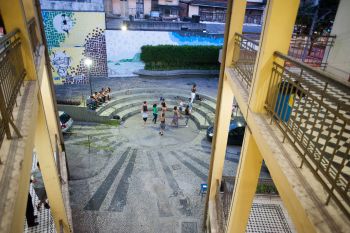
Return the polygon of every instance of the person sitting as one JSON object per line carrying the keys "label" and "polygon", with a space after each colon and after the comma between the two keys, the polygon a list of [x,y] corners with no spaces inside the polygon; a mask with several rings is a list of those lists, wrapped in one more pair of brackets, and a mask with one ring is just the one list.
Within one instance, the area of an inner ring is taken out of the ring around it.
{"label": "person sitting", "polygon": [[92,110],[96,110],[97,106],[97,103],[93,96],[90,96],[86,101],[86,105],[88,108],[88,109]]}
{"label": "person sitting", "polygon": [[109,102],[111,98],[110,95],[111,89],[109,87],[105,87],[107,88],[104,88],[104,94],[106,97]]}
{"label": "person sitting", "polygon": [[92,98],[96,101],[96,105],[98,108],[101,103],[102,105],[102,100],[101,102],[97,92],[95,92],[92,96]]}

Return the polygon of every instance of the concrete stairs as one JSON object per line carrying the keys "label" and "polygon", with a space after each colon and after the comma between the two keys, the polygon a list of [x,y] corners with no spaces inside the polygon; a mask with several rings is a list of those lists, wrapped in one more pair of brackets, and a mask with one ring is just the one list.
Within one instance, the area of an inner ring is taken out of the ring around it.
{"label": "concrete stairs", "polygon": [[[160,108],[160,97],[164,98],[168,108],[171,113],[174,106],[178,106],[182,100],[185,104],[190,96],[190,91],[168,88],[159,89],[151,88],[135,88],[111,93],[111,101],[98,108],[96,112],[99,116],[110,117],[117,115],[124,121],[133,115],[140,114],[143,101],[147,101],[149,110],[151,109],[153,104],[157,103]],[[198,92],[203,101],[199,101],[195,100],[193,104],[192,114],[191,118],[196,124],[199,129],[205,129],[210,125],[212,125],[215,118],[215,113],[216,101],[214,98]],[[168,113],[167,117],[170,117],[170,113]]]}

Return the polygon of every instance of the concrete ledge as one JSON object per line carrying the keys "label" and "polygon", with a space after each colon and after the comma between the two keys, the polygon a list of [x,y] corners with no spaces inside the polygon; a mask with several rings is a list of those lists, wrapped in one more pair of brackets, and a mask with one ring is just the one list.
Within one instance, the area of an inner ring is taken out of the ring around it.
{"label": "concrete ledge", "polygon": [[219,70],[191,70],[193,69],[185,70],[171,70],[159,71],[155,71],[140,69],[142,70],[135,71],[134,74],[136,74],[146,76],[169,76],[188,75],[219,75]]}
{"label": "concrete ledge", "polygon": [[111,119],[111,117],[107,116],[100,116],[94,111],[88,110],[87,107],[83,106],[65,105],[57,105],[59,111],[63,111],[67,113],[72,117],[74,121],[79,121],[90,122],[103,123]]}

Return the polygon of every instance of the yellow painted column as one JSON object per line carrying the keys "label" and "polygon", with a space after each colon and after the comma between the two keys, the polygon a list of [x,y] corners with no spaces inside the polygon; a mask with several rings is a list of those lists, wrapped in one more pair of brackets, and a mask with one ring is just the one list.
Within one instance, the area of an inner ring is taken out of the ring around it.
{"label": "yellow painted column", "polygon": [[234,190],[232,197],[231,206],[228,224],[226,233],[244,233],[246,230],[246,225],[247,225],[253,200],[255,195],[261,168],[263,159],[252,135],[246,127],[245,136],[243,146],[243,150],[240,156],[240,160],[238,166]]}
{"label": "yellow painted column", "polygon": [[56,229],[57,232],[60,232],[60,226],[59,222],[62,221],[64,232],[71,232],[70,226],[68,220],[65,207],[61,189],[61,186],[53,153],[53,149],[49,137],[49,133],[48,128],[47,121],[41,99],[41,96],[39,96],[39,100],[40,104],[38,110],[37,125],[35,135],[35,149],[42,173],[46,191],[51,209],[52,216],[53,216]]}
{"label": "yellow painted column", "polygon": [[227,82],[227,78],[228,77],[224,76],[223,85],[221,95],[221,105],[217,117],[218,119],[216,123],[215,132],[216,136],[213,138],[212,147],[212,156],[213,164],[212,171],[210,179],[211,179],[209,190],[209,198],[214,199],[216,194],[217,186],[217,180],[221,182],[222,175],[225,158],[227,145],[228,134],[229,130],[229,126],[231,118],[233,100],[234,96],[232,90]]}
{"label": "yellow painted column", "polygon": [[0,10],[5,26],[7,33],[19,28],[21,35],[21,44],[23,59],[27,74],[25,78],[27,80],[36,80],[36,71],[32,49],[30,40],[30,36],[28,32],[27,23],[25,14],[23,6],[21,0],[0,0]]}
{"label": "yellow painted column", "polygon": [[238,1],[233,1],[233,6],[230,22],[230,28],[228,37],[226,57],[226,67],[230,66],[235,57],[238,57],[239,51],[235,51],[235,45],[234,47],[235,41],[235,33],[237,33],[242,34],[244,18],[245,17],[246,5],[246,0],[236,0]]}
{"label": "yellow painted column", "polygon": [[22,0],[25,13],[26,19],[28,22],[31,18],[35,17],[35,11],[34,4],[34,0]]}
{"label": "yellow painted column", "polygon": [[[225,37],[223,49],[223,56],[220,70],[220,74],[218,88],[218,95],[216,105],[215,132],[212,143],[211,159],[208,177],[208,192],[206,198],[204,218],[205,220],[207,218],[209,203],[209,199],[215,197],[217,180],[221,181],[225,155],[226,151],[226,146],[229,123],[232,109],[233,97],[233,93],[224,75],[225,68],[231,65],[233,55],[234,43],[234,36],[235,32],[242,32],[244,15],[245,16],[246,0],[238,1],[228,0],[228,6],[225,30]],[[204,221],[204,226],[207,226]]]}
{"label": "yellow painted column", "polygon": [[287,54],[298,10],[300,0],[290,0],[286,1],[278,0],[267,1],[267,9],[265,22],[262,31],[260,45],[254,70],[250,100],[249,99],[250,107],[254,112],[263,112],[268,89],[269,80],[271,75],[274,57],[273,55],[275,51],[278,51]]}

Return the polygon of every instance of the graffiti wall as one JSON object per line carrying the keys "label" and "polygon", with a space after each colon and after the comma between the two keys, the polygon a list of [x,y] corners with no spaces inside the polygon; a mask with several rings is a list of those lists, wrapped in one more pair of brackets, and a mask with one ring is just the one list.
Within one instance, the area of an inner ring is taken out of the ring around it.
{"label": "graffiti wall", "polygon": [[203,33],[189,32],[175,32],[153,31],[125,31],[107,30],[106,33],[108,77],[129,76],[134,76],[133,72],[143,68],[144,64],[140,60],[141,47],[144,45],[158,45],[162,44],[181,45],[216,45],[220,46],[223,45],[223,35],[215,35]]}
{"label": "graffiti wall", "polygon": [[[88,73],[94,77],[107,77],[107,71],[106,43],[105,36],[105,18],[104,13],[96,12],[83,12],[61,11],[42,11],[45,31],[52,67],[52,71],[55,84],[75,84],[86,83],[88,80]],[[84,66],[84,61],[87,57],[93,60],[93,64],[89,70]]]}

